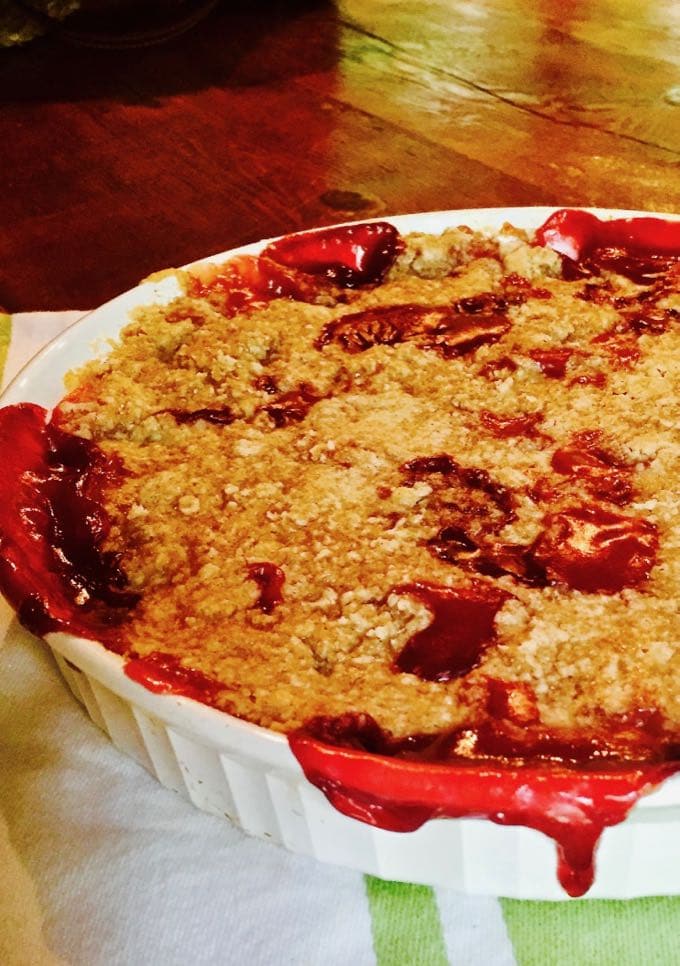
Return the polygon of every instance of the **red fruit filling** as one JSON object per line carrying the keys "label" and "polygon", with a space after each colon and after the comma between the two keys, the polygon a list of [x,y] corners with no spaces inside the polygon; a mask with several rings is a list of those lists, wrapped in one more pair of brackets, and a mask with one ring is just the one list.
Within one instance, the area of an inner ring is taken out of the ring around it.
{"label": "red fruit filling", "polygon": [[581,592],[613,594],[627,588],[633,588],[647,580],[655,563],[658,546],[658,531],[655,525],[641,518],[624,516],[604,509],[596,505],[585,505],[570,508],[546,517],[544,530],[533,547],[532,556],[546,571],[551,581]]}
{"label": "red fruit filling", "polygon": [[172,694],[190,698],[208,705],[215,705],[217,697],[223,688],[220,684],[196,669],[184,667],[176,655],[160,652],[154,652],[145,657],[128,660],[124,667],[125,675],[155,693]]}
{"label": "red fruit filling", "polygon": [[486,429],[498,438],[524,437],[531,438],[547,438],[537,428],[544,418],[542,412],[526,413],[516,416],[507,416],[491,412],[483,409],[480,413],[480,421]]}
{"label": "red fruit filling", "polygon": [[574,278],[607,270],[623,275],[636,282],[645,283],[673,267],[680,259],[680,222],[652,217],[621,218],[605,221],[586,211],[563,209],[552,214],[536,232],[536,243],[552,248],[563,256],[565,278]]}
{"label": "red fruit filling", "polygon": [[565,376],[567,364],[574,353],[574,349],[564,348],[553,348],[544,350],[540,349],[531,350],[529,354],[531,358],[535,361],[545,376],[549,378],[561,379]]}
{"label": "red fruit filling", "polygon": [[263,256],[279,264],[302,271],[310,275],[324,277],[345,288],[377,283],[381,281],[403,248],[400,234],[394,226],[386,222],[374,222],[319,230],[287,236],[269,245],[263,252]]}
{"label": "red fruit filling", "polygon": [[347,714],[337,718],[317,718],[289,736],[290,747],[309,781],[320,789],[334,807],[346,815],[373,826],[392,831],[410,832],[434,818],[486,818],[501,825],[521,825],[539,831],[556,840],[558,855],[558,879],[567,893],[575,897],[585,894],[594,881],[596,847],[605,828],[622,822],[640,798],[680,768],[680,761],[667,760],[679,750],[659,748],[657,760],[641,763],[614,755],[608,763],[606,743],[560,743],[550,737],[534,740],[534,749],[508,738],[506,728],[490,726],[433,736],[410,736],[396,741],[367,715]]}
{"label": "red fruit filling", "polygon": [[551,461],[551,466],[557,473],[581,480],[593,495],[617,504],[623,505],[629,502],[633,494],[632,479],[633,467],[612,453],[603,446],[603,434],[596,430],[587,430],[575,434],[569,445],[555,451]]}
{"label": "red fruit filling", "polygon": [[345,315],[325,328],[317,342],[318,349],[335,341],[349,353],[362,352],[376,345],[392,345],[415,340],[421,348],[437,351],[447,359],[468,354],[482,345],[497,342],[509,329],[511,324],[505,313],[506,304],[501,300],[491,309],[476,300],[462,300],[451,306],[427,306],[412,304],[380,306]]}
{"label": "red fruit filling", "polygon": [[262,407],[272,420],[276,428],[282,428],[295,422],[299,422],[303,420],[312,406],[322,398],[315,387],[304,381],[296,389],[280,395],[272,402]]}
{"label": "red fruit filling", "polygon": [[15,610],[22,624],[38,635],[60,630],[108,642],[108,647],[116,647],[119,626],[138,602],[138,596],[127,589],[127,581],[117,556],[101,549],[110,525],[100,499],[105,488],[118,482],[124,470],[118,461],[105,455],[91,441],[68,434],[48,422],[45,409],[29,403],[0,408],[0,450],[3,455],[3,469],[0,475],[0,588]]}
{"label": "red fruit filling", "polygon": [[282,589],[285,581],[285,573],[280,567],[268,562],[261,562],[248,564],[248,577],[258,585],[260,594],[255,606],[266,614],[270,614],[273,610],[283,599]]}
{"label": "red fruit filling", "polygon": [[495,639],[494,621],[497,613],[510,595],[487,584],[477,583],[467,587],[449,587],[422,582],[399,585],[391,590],[393,594],[414,596],[425,605],[432,615],[432,620],[427,627],[413,635],[396,658],[395,667],[400,671],[414,674],[426,680],[447,681],[465,674],[478,664],[484,651]]}
{"label": "red fruit filling", "polygon": [[195,297],[201,297],[213,294],[220,295],[220,307],[225,314],[232,315],[253,308],[261,307],[274,299],[287,298],[305,302],[314,302],[322,292],[332,290],[333,286],[326,280],[307,275],[300,271],[280,265],[268,258],[261,256],[242,255],[236,256],[214,270],[197,268],[190,276],[188,294]]}
{"label": "red fruit filling", "polygon": [[163,410],[173,417],[178,424],[191,424],[201,420],[214,424],[221,425],[230,425],[236,418],[231,410],[227,406],[219,408],[207,408],[191,411],[184,411],[176,409]]}

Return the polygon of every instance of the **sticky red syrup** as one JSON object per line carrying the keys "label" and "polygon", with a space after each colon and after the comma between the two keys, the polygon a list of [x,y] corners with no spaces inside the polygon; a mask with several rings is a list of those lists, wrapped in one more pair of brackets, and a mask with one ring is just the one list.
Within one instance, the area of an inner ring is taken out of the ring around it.
{"label": "sticky red syrup", "polygon": [[496,540],[492,530],[488,529],[477,532],[473,536],[461,527],[446,525],[438,530],[435,536],[426,541],[426,545],[432,554],[442,561],[457,565],[464,570],[490,577],[496,578],[507,576],[526,586],[542,588],[552,583],[543,563],[536,559],[534,552],[534,545],[510,544]]}
{"label": "sticky red syrup", "polygon": [[669,331],[672,324],[680,322],[680,311],[668,308],[650,307],[637,311],[631,311],[628,315],[627,321],[630,328],[636,335],[650,335],[655,336],[662,335]]}
{"label": "sticky red syrup", "polygon": [[647,580],[655,564],[659,540],[657,526],[641,518],[626,516],[608,511],[597,505],[581,505],[545,517],[544,529],[532,549],[532,558],[544,567],[551,581],[581,592],[611,594],[617,593],[625,588],[634,588]]}
{"label": "sticky red syrup", "polygon": [[109,530],[109,520],[101,502],[104,489],[119,482],[124,471],[118,460],[108,457],[91,441],[69,434],[47,422],[47,413],[41,406],[25,403],[0,409],[0,450],[4,456],[0,481],[0,587],[24,626],[39,636],[53,631],[67,631],[80,636],[104,641],[115,650],[122,625],[139,599],[129,590],[118,556],[101,548]]}
{"label": "sticky red syrup", "polygon": [[516,362],[510,356],[503,356],[487,363],[478,371],[481,376],[490,380],[505,379],[516,371],[518,367]]}
{"label": "sticky red syrup", "polygon": [[173,694],[193,699],[214,707],[223,686],[197,669],[185,667],[175,655],[162,652],[153,652],[147,656],[133,658],[124,665],[124,672],[128,677],[155,693]]}
{"label": "sticky red syrup", "polygon": [[521,726],[533,725],[539,721],[539,714],[536,696],[531,687],[525,682],[510,681],[491,678],[486,678],[487,692],[486,710],[490,717],[496,721],[506,721]]}
{"label": "sticky red syrup", "polygon": [[[281,428],[303,420],[312,406],[323,397],[311,384],[303,382],[295,389],[277,396],[275,400],[260,407],[271,419],[276,428]],[[230,425],[238,418],[228,406],[216,408],[206,408],[190,411],[184,411],[177,409],[167,409],[161,411],[172,416],[178,424],[182,425],[195,423],[202,420],[215,425]],[[277,393],[278,389],[274,380],[268,377],[266,382],[262,382],[258,387],[270,395]]]}
{"label": "sticky red syrup", "polygon": [[674,271],[654,280],[646,289],[627,296],[614,296],[608,286],[602,286],[600,300],[615,309],[619,314],[619,320],[610,328],[591,339],[593,345],[600,346],[609,356],[612,365],[617,368],[630,368],[640,359],[642,352],[639,340],[640,336],[657,337],[663,335],[680,322],[680,311],[663,304],[668,295],[676,290],[677,283],[672,282],[671,276],[675,275],[680,282],[680,259]]}
{"label": "sticky red syrup", "polygon": [[483,409],[480,413],[480,421],[484,427],[497,438],[509,438],[518,437],[535,438],[539,437],[546,438],[537,428],[544,419],[542,412],[526,413],[515,416],[508,416],[493,413]]}
{"label": "sticky red syrup", "polygon": [[265,373],[254,380],[254,384],[257,389],[264,392],[268,395],[276,395],[279,391],[278,384],[275,378],[269,374]]}
{"label": "sticky red syrup", "polygon": [[[481,346],[496,343],[511,329],[511,321],[502,311],[479,312],[475,311],[468,314],[459,311],[450,318],[444,320],[431,331],[423,343],[423,348],[436,351],[446,359],[457,358],[471,353]],[[462,303],[457,303],[458,309]]]}
{"label": "sticky red syrup", "polygon": [[220,266],[197,267],[189,272],[188,294],[194,297],[218,296],[222,313],[229,315],[262,307],[274,299],[293,299],[304,302],[317,302],[321,296],[341,301],[343,289],[380,283],[404,246],[399,233],[390,223],[378,222],[290,235],[270,244],[260,255],[242,255],[234,257]]}
{"label": "sticky red syrup", "polygon": [[[586,742],[574,743],[545,740],[546,760],[514,757],[515,747],[511,758],[498,758],[498,749],[508,745],[504,731],[489,724],[486,728],[433,736],[412,736],[396,740],[367,715],[347,714],[337,718],[316,718],[289,735],[289,744],[307,779],[322,791],[332,805],[346,816],[389,831],[411,832],[433,818],[485,818],[502,825],[520,825],[534,829],[554,839],[558,854],[558,879],[569,896],[584,896],[594,881],[596,847],[605,828],[622,822],[641,797],[680,769],[680,760],[663,760],[668,753],[660,749],[656,760],[639,762],[614,755],[609,761],[606,746]],[[471,757],[465,756],[464,748],[472,748]]]}
{"label": "sticky red syrup", "polygon": [[254,606],[266,614],[271,614],[274,609],[283,599],[282,591],[285,580],[285,572],[273,563],[265,562],[257,562],[247,565],[248,577],[256,583],[260,590],[260,594]]}
{"label": "sticky red syrup", "polygon": [[319,230],[290,235],[272,243],[262,252],[263,256],[279,264],[300,270],[310,275],[325,277],[343,288],[352,288],[363,285],[380,283],[404,247],[398,229],[386,222],[374,222]]}
{"label": "sticky red syrup", "polygon": [[574,297],[579,300],[589,303],[599,305],[610,305],[619,297],[614,294],[614,288],[609,280],[604,281],[599,279],[594,281],[587,281],[580,292],[575,293]]}
{"label": "sticky red syrup", "polygon": [[511,273],[502,279],[502,285],[504,297],[508,304],[515,305],[524,303],[528,298],[543,300],[547,300],[553,298],[552,292],[546,288],[537,286],[530,280],[516,273]]}
{"label": "sticky red syrup", "polygon": [[[439,487],[457,483],[472,491],[479,491],[490,499],[503,517],[503,523],[510,522],[514,517],[514,498],[509,489],[493,479],[487,471],[479,468],[461,466],[447,453],[423,457],[417,457],[401,465],[400,470],[406,477],[405,485],[410,486],[417,480],[427,479],[436,489],[438,484],[430,478],[436,473],[442,477]],[[483,515],[489,515],[486,511]]]}
{"label": "sticky red syrup", "polygon": [[[303,420],[312,406],[323,398],[311,384],[303,382],[294,390],[279,395],[275,400],[260,407],[272,420],[276,428],[281,428]],[[228,406],[216,408],[206,408],[190,411],[175,409],[167,409],[161,411],[172,416],[179,425],[192,424],[201,420],[216,425],[230,425],[238,418]],[[279,391],[274,379],[267,377],[256,387],[271,395]]]}
{"label": "sticky red syrup", "polygon": [[309,383],[303,382],[295,389],[280,395],[272,402],[262,407],[272,420],[276,428],[283,428],[293,423],[302,421],[312,406],[322,398],[316,388]]}
{"label": "sticky red syrup", "polygon": [[609,280],[598,279],[586,282],[582,290],[575,297],[584,301],[610,306],[620,313],[624,323],[639,320],[642,328],[654,334],[663,334],[672,322],[680,320],[680,311],[661,304],[671,295],[675,293],[680,282],[680,256],[664,273],[646,281],[643,289],[623,295],[615,289]]}
{"label": "sticky red syrup", "polygon": [[[609,511],[597,505],[579,505],[545,515],[540,535],[530,545],[502,543],[495,536],[496,525],[470,526],[446,523],[425,544],[439,560],[455,564],[463,569],[494,578],[508,576],[521,583],[531,587],[561,586],[586,593],[614,594],[624,589],[637,587],[646,581],[655,565],[658,546],[658,530],[654,524],[641,518],[626,516]],[[595,488],[611,486],[613,495],[622,500],[627,493],[625,478],[620,486],[616,480],[601,476],[592,478]],[[548,492],[542,496],[549,499],[552,493]]]}
{"label": "sticky red syrup", "polygon": [[480,662],[483,652],[495,639],[494,621],[497,613],[510,595],[488,584],[477,582],[465,587],[450,587],[424,582],[414,582],[392,588],[392,594],[413,596],[426,606],[432,616],[430,624],[410,638],[395,660],[395,668],[402,672],[410,673],[426,680],[447,681],[465,674]]}
{"label": "sticky red syrup", "polygon": [[591,344],[599,346],[609,355],[612,365],[616,368],[628,369],[638,362],[641,356],[641,351],[636,339],[615,327],[596,336],[591,340]]}
{"label": "sticky red syrup", "polygon": [[536,232],[537,243],[551,248],[563,256],[564,274],[566,278],[576,278],[605,270],[615,272],[644,285],[673,268],[680,260],[680,222],[653,217],[621,218],[605,221],[588,212],[563,208],[552,214]]}
{"label": "sticky red syrup", "polygon": [[190,411],[184,411],[177,409],[162,410],[173,417],[178,424],[192,424],[200,420],[219,425],[228,425],[234,422],[236,417],[229,407],[224,406],[219,408],[206,408]]}
{"label": "sticky red syrup", "polygon": [[568,387],[579,386],[591,386],[598,389],[604,388],[607,384],[607,375],[601,372],[584,374],[575,377],[568,382]]}
{"label": "sticky red syrup", "polygon": [[330,282],[278,264],[271,259],[262,256],[242,255],[234,258],[213,270],[197,268],[189,274],[188,295],[198,298],[213,295],[220,296],[220,307],[223,314],[230,315],[262,307],[274,299],[293,299],[304,302],[315,302],[322,293],[333,293],[333,287]]}
{"label": "sticky red syrup", "polygon": [[568,445],[555,451],[551,460],[552,469],[559,474],[579,479],[585,484],[586,489],[594,495],[622,506],[631,501],[633,493],[632,479],[633,467],[609,451],[603,444],[603,434],[597,430],[586,430],[575,434]]}
{"label": "sticky red syrup", "polygon": [[[438,530],[424,543],[435,557],[471,572],[494,578],[508,576],[527,586],[540,587],[555,585],[589,593],[616,593],[623,589],[637,587],[648,578],[656,562],[659,535],[655,525],[643,519],[614,513],[598,505],[575,505],[545,516],[539,536],[529,545],[500,542],[496,534],[514,518],[514,493],[493,480],[486,471],[459,466],[448,453],[411,460],[401,467],[408,485],[426,478],[432,487],[425,509],[439,520]],[[589,493],[618,504],[625,504],[632,497],[631,468],[606,449],[597,430],[576,434],[571,445],[558,450],[553,457],[555,471],[580,481]],[[555,493],[538,485],[531,498],[552,500]]]}
{"label": "sticky red syrup", "polygon": [[423,542],[432,555],[444,562],[454,564],[467,571],[491,577],[509,576],[525,585],[543,587],[550,583],[543,565],[534,558],[532,546],[502,543],[497,536],[504,526],[515,519],[515,496],[512,491],[497,482],[485,471],[478,468],[462,467],[447,454],[416,458],[399,467],[405,476],[404,485],[411,486],[418,480],[427,480],[432,490],[424,504],[427,522],[434,517],[436,531]]}
{"label": "sticky red syrup", "polygon": [[530,350],[529,354],[533,361],[537,363],[541,371],[547,378],[560,379],[565,378],[567,365],[575,350],[568,348],[550,348],[548,349],[538,349]]}
{"label": "sticky red syrup", "polygon": [[334,342],[350,353],[359,353],[378,345],[393,345],[415,340],[421,348],[437,351],[447,359],[469,354],[482,345],[497,342],[509,329],[511,324],[505,313],[507,306],[504,300],[490,293],[484,295],[462,300],[451,305],[429,306],[410,303],[381,306],[347,314],[326,326],[316,344],[318,349]]}
{"label": "sticky red syrup", "polygon": [[365,351],[376,345],[394,345],[423,334],[428,331],[434,320],[443,318],[452,312],[448,306],[434,307],[410,304],[381,306],[347,314],[325,327],[316,343],[318,349],[335,341],[346,351],[353,354]]}

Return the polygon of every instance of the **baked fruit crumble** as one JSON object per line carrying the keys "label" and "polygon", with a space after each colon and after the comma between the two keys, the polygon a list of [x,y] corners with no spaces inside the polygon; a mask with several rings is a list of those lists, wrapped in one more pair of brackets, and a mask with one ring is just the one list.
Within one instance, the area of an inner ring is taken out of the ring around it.
{"label": "baked fruit crumble", "polygon": [[[471,763],[516,774],[529,765],[537,775],[597,771],[611,784],[625,767],[636,773],[634,794],[619,817],[601,821],[562,880],[573,895],[585,891],[598,831],[623,817],[637,795],[678,767],[680,735],[678,460],[680,322],[680,224],[652,218],[603,222],[583,212],[558,211],[534,236],[509,225],[492,234],[454,226],[439,236],[400,233],[384,222],[287,237],[255,255],[177,273],[185,294],[168,304],[139,308],[109,353],[68,376],[67,393],[46,424],[44,411],[28,404],[0,411],[0,435],[13,454],[5,471],[0,580],[25,623],[40,634],[58,628],[101,640],[127,659],[127,673],[153,689],[174,691],[287,735],[309,777],[345,812],[390,828],[414,828],[433,814],[479,814],[481,809],[413,803],[411,820],[365,786],[348,796],[345,772],[324,779],[322,758],[335,748],[348,767],[375,755],[420,767]],[[485,812],[498,821],[514,821],[499,807]]]}

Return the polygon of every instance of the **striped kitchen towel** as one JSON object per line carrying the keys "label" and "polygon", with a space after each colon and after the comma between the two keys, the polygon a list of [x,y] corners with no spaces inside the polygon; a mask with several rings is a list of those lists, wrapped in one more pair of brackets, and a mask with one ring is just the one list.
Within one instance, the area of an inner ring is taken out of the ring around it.
{"label": "striped kitchen towel", "polygon": [[[452,891],[378,880],[350,870],[323,865],[246,836],[226,822],[200,812],[159,785],[136,764],[116,751],[66,692],[42,645],[17,625],[7,607],[1,605],[0,628],[4,641],[0,652],[0,963],[13,966],[65,963],[83,966],[172,966],[222,964],[237,966],[464,966],[679,966],[680,898],[656,898],[624,902],[595,900],[546,903],[463,896]],[[5,370],[5,382],[40,346],[83,313],[0,314],[0,364]]]}

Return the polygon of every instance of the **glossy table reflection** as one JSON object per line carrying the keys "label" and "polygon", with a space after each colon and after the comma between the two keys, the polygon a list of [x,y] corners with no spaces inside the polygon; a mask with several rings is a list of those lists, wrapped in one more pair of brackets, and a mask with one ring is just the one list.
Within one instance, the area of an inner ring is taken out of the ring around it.
{"label": "glossy table reflection", "polygon": [[190,32],[159,46],[120,51],[77,48],[54,36],[0,54],[0,303],[11,310],[92,306],[135,284],[144,274],[266,236],[335,221],[428,209],[545,204],[680,210],[680,7],[671,1],[644,5],[633,0],[536,0],[479,0],[475,2],[356,0],[327,3],[254,1],[244,6],[224,2]]}

